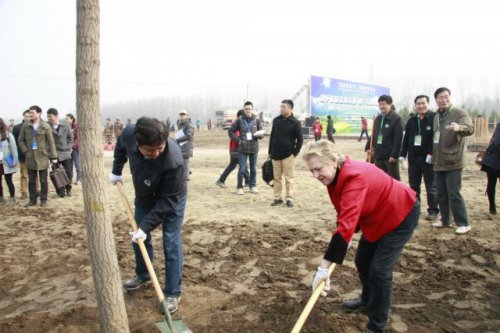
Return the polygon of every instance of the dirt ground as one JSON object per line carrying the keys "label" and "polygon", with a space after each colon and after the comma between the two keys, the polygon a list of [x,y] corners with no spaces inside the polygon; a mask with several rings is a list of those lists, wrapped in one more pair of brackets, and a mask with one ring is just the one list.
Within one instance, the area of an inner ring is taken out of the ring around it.
{"label": "dirt ground", "polygon": [[[185,259],[182,303],[174,317],[183,319],[194,332],[289,332],[310,296],[310,283],[335,225],[335,214],[324,187],[312,177],[301,160],[296,160],[296,204],[294,208],[271,207],[272,189],[262,182],[259,169],[258,179],[259,194],[236,195],[236,171],[227,179],[228,188],[222,189],[213,185],[228,162],[227,137],[222,131],[196,132],[195,156],[191,161],[192,171],[183,234]],[[453,229],[435,230],[422,218],[413,237],[407,245],[395,270],[393,296],[389,332],[500,332],[500,218],[489,215],[485,194],[486,177],[473,163],[474,153],[467,153],[468,165],[463,174],[463,192],[473,229],[465,236],[455,236]],[[51,188],[48,208],[26,208],[21,200],[13,207],[0,205],[0,332],[63,332],[74,333],[99,331],[99,317],[96,305],[86,236],[81,186],[74,186],[74,197],[58,199]],[[360,288],[353,261],[357,237],[343,266],[338,266],[332,276],[332,291],[328,297],[319,299],[302,332],[362,332],[367,318],[361,313],[348,313],[341,309],[340,301],[359,295]],[[127,218],[116,190],[107,184],[110,212],[113,224],[118,257],[123,281],[133,275],[134,261],[129,239]],[[155,332],[154,322],[161,319],[153,288],[149,287],[125,295],[131,332]],[[363,144],[353,140],[338,140],[338,149],[356,159],[363,159]],[[258,169],[266,157],[268,142],[263,139]],[[129,199],[134,199],[131,179],[128,174],[125,178]],[[163,274],[163,260],[160,254],[154,262],[162,278]],[[153,233],[159,254],[161,232],[157,230]],[[111,167],[112,157],[105,157],[106,175]],[[407,182],[406,171],[402,170],[403,180]]]}

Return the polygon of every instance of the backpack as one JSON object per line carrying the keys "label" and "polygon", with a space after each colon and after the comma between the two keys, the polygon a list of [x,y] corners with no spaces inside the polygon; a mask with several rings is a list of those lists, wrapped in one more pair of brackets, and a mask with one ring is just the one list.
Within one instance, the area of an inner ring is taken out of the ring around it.
{"label": "backpack", "polygon": [[272,161],[273,160],[269,159],[265,161],[262,166],[262,178],[265,183],[270,186],[273,187],[273,184],[270,184],[271,180],[272,182],[274,178],[273,171]]}

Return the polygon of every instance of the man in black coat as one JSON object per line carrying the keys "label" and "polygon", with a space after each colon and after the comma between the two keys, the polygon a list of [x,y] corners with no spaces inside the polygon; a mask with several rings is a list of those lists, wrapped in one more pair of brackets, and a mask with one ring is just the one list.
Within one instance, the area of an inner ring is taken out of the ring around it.
{"label": "man in black coat", "polygon": [[[375,165],[395,179],[400,180],[399,165],[399,161],[403,132],[401,118],[395,111],[393,104],[392,96],[387,95],[381,95],[378,100],[379,106],[381,113],[377,116],[373,125],[374,145],[374,157]],[[368,153],[370,146],[370,142],[368,139],[365,149]]]}
{"label": "man in black coat", "polygon": [[162,229],[165,260],[165,284],[163,289],[166,299],[168,309],[171,313],[177,310],[180,301],[183,260],[181,233],[187,194],[186,172],[180,147],[174,139],[170,138],[166,125],[157,119],[142,117],[137,122],[135,126],[131,125],[127,126],[117,141],[114,153],[113,169],[109,180],[114,184],[119,181],[123,183],[122,171],[125,164],[129,160],[135,192],[135,219],[138,225],[138,230],[133,234],[132,239],[136,262],[135,272],[136,276],[124,283],[124,289],[133,290],[150,281],[150,278],[139,248],[136,243],[138,238],[143,238],[150,258],[153,263],[153,249],[151,241],[151,231],[161,225]]}
{"label": "man in black coat", "polygon": [[273,170],[274,201],[270,204],[274,207],[283,203],[282,196],[282,179],[284,175],[286,186],[286,205],[292,208],[294,204],[293,189],[293,180],[294,162],[295,158],[299,153],[303,143],[303,138],[300,121],[297,120],[292,113],[294,104],[292,100],[286,99],[282,101],[280,108],[280,115],[274,119],[270,138],[268,154],[272,160]]}
{"label": "man in black coat", "polygon": [[420,189],[423,175],[427,194],[428,213],[426,220],[431,221],[435,221],[439,212],[437,198],[437,189],[434,180],[434,171],[432,165],[433,135],[433,124],[436,113],[429,110],[429,97],[425,95],[418,95],[414,101],[418,115],[410,118],[407,122],[400,157],[401,162],[407,157],[409,166],[408,169],[409,185],[418,195],[420,200]]}

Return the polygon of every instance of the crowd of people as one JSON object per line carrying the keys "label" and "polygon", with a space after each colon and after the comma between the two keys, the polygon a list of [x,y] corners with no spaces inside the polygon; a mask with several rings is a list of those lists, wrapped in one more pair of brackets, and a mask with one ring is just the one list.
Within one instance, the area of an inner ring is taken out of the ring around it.
{"label": "crowd of people", "polygon": [[[327,280],[324,292],[329,292],[328,269],[332,263],[342,264],[355,232],[362,231],[354,259],[363,291],[358,299],[344,301],[343,306],[349,310],[366,309],[368,320],[365,332],[383,332],[386,328],[391,301],[392,275],[394,266],[419,221],[422,177],[426,188],[427,218],[435,228],[451,227],[452,217],[456,225],[455,234],[460,235],[468,233],[471,227],[464,199],[460,193],[464,160],[465,138],[475,132],[467,112],[451,104],[451,90],[442,86],[433,95],[439,109],[435,112],[429,109],[429,97],[421,94],[414,99],[416,114],[403,126],[390,95],[381,95],[378,100],[380,112],[373,125],[371,140],[367,140],[365,151],[373,156],[373,163],[357,161],[339,153],[333,139],[335,131],[331,117],[327,117],[327,140],[321,139],[322,125],[317,118],[313,125],[315,140],[306,145],[302,156],[313,176],[324,185],[337,213],[337,225],[312,283],[313,289],[323,280]],[[151,231],[162,224],[165,267],[164,291],[169,311],[176,312],[180,301],[183,263],[181,233],[187,197],[187,183],[190,173],[189,160],[193,155],[193,140],[195,129],[187,111],[183,109],[178,116],[176,136],[170,135],[171,123],[141,116],[136,122],[123,126],[118,118],[114,125],[108,118],[103,133],[106,141],[116,139],[113,167],[109,177],[111,183],[123,182],[122,174],[125,163],[129,162],[135,191],[135,218],[139,227],[131,236],[136,261],[135,276],[123,283],[126,289],[134,290],[151,281],[136,242],[138,238],[144,238],[149,255],[153,259]],[[62,164],[72,182],[56,193],[60,197],[72,196],[72,186],[82,182],[78,149],[78,123],[71,113],[62,119],[55,108],[47,109],[47,120],[42,120],[42,109],[35,104],[23,113],[23,123],[7,125],[0,117],[0,174],[5,180],[9,191],[11,204],[16,204],[15,189],[11,175],[20,171],[21,198],[29,200],[26,206],[47,205],[47,176],[50,165]],[[280,104],[280,115],[273,119],[268,148],[268,159],[272,161],[273,179],[273,199],[270,205],[294,208],[294,176],[295,160],[301,151],[304,141],[301,122],[293,116],[293,100],[285,99]],[[229,129],[229,164],[215,183],[223,189],[230,173],[238,167],[236,194],[244,195],[246,186],[251,194],[257,194],[257,162],[260,142],[265,134],[252,102],[246,101]],[[500,123],[495,130],[481,163],[488,180],[487,190],[490,214],[496,214],[495,197],[496,183],[500,175]],[[407,160],[409,185],[401,183],[399,163]],[[362,133],[368,136],[366,119],[362,118]],[[0,181],[0,203],[4,203],[3,190]],[[74,167],[76,171],[76,182],[72,183]]]}

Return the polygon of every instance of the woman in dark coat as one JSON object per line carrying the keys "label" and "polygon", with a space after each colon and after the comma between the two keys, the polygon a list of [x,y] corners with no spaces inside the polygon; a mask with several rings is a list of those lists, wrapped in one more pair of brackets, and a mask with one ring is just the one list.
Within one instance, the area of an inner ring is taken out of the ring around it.
{"label": "woman in dark coat", "polygon": [[491,141],[486,151],[486,154],[480,162],[482,166],[481,170],[487,173],[487,187],[486,192],[488,196],[489,206],[489,210],[492,215],[497,213],[496,209],[495,200],[496,184],[500,176],[500,123],[498,123],[495,130]]}

